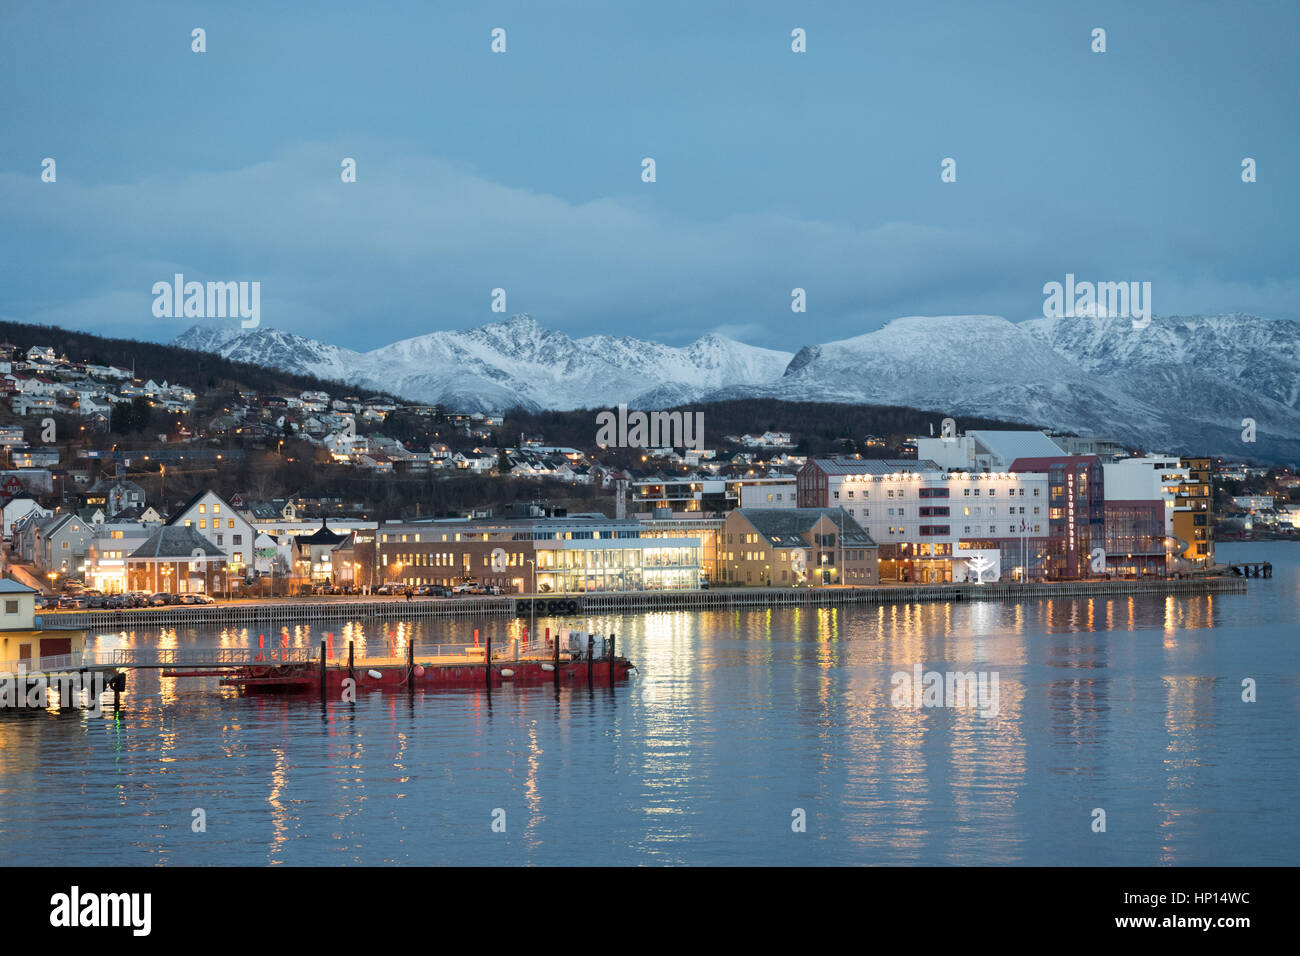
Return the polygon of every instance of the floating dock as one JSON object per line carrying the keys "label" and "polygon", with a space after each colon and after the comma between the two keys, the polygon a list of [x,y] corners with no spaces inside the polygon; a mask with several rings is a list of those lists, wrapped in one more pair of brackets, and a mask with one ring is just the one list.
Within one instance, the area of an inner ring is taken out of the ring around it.
{"label": "floating dock", "polygon": [[481,643],[467,644],[435,645],[418,652],[408,640],[404,653],[357,657],[353,643],[348,642],[345,654],[335,656],[332,637],[321,641],[320,647],[178,649],[174,648],[122,648],[94,650],[0,665],[0,677],[16,678],[23,688],[35,680],[53,681],[61,676],[99,674],[106,676],[105,686],[118,694],[126,688],[126,673],[131,670],[157,670],[166,678],[220,677],[219,683],[251,693],[319,692],[321,699],[353,699],[359,691],[430,690],[500,687],[509,683],[525,685],[549,682],[557,686],[611,687],[628,679],[635,666],[615,653],[616,637],[564,631],[529,642],[520,637],[494,647],[490,637]]}

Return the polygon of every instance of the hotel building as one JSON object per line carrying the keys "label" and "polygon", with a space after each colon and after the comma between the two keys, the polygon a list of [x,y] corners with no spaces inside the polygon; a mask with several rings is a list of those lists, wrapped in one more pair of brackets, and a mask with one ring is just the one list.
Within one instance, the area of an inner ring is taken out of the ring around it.
{"label": "hotel building", "polygon": [[932,460],[870,460],[838,458],[809,460],[797,476],[800,507],[841,507],[878,544],[879,576],[882,581],[945,583],[961,578],[969,552],[995,550],[1000,553],[1002,579],[1042,577],[1048,552],[1048,475],[1003,472],[947,472]]}

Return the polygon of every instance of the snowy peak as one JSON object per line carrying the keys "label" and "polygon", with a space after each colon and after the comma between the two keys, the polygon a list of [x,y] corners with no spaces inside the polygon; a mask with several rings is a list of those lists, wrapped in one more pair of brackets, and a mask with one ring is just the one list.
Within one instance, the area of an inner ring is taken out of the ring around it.
{"label": "snowy peak", "polygon": [[[1146,328],[1134,329],[1130,320],[1111,318],[1034,319],[1018,323],[990,315],[901,317],[874,331],[833,342],[805,345],[796,353],[754,347],[712,332],[681,348],[627,336],[594,335],[576,339],[520,314],[477,328],[429,333],[361,353],[274,329],[190,328],[174,344],[466,410],[600,408],[624,402],[634,407],[659,408],[705,400],[757,396],[800,400],[907,405],[952,415],[980,415],[1117,438],[1158,449],[1300,462],[1300,324],[1241,314],[1154,317]],[[1243,417],[1256,419],[1259,441],[1249,446],[1240,441]]]}

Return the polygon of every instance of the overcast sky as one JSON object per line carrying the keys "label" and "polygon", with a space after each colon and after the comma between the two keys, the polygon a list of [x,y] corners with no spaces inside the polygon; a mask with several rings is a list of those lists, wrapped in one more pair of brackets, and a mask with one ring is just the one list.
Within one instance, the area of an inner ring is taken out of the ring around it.
{"label": "overcast sky", "polygon": [[[189,280],[260,280],[262,323],[362,349],[435,330],[493,322],[490,290],[504,287],[507,307],[571,334],[626,334],[683,344],[710,330],[785,350],[864,333],[899,315],[981,313],[1021,320],[1041,314],[1046,281],[1151,281],[1156,314],[1233,311],[1300,319],[1297,236],[1300,3],[850,3],[594,2],[297,4],[311,13],[291,14],[264,3],[0,3],[0,317],[166,341],[192,323],[152,317],[152,285],[181,271]],[[791,315],[791,288],[807,289],[807,315]],[[340,182],[342,158],[356,158],[357,183]],[[1258,182],[1242,183],[1242,158],[1256,159]],[[943,158],[956,159],[956,183],[940,182]],[[506,53],[491,53],[491,30],[506,30]],[[642,158],[655,158],[657,182],[642,183]],[[806,30],[807,53],[791,52],[793,28]],[[206,29],[206,53],[191,52],[193,28]],[[1093,28],[1106,29],[1106,53],[1091,52]],[[56,160],[57,182],[41,182],[43,158]]]}

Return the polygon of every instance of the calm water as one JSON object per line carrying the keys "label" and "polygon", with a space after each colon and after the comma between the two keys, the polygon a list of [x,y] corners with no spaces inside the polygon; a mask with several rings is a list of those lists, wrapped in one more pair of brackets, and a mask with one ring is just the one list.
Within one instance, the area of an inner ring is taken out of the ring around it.
{"label": "calm water", "polygon": [[[242,698],[208,678],[186,681],[134,675],[116,719],[39,712],[0,715],[0,858],[9,863],[120,865],[191,864],[861,864],[1294,864],[1300,861],[1300,762],[1299,545],[1221,545],[1220,559],[1272,559],[1276,578],[1251,582],[1248,596],[659,614],[592,620],[595,630],[615,633],[641,674],[614,692],[528,688],[418,695],[376,693],[322,710],[317,698]],[[999,713],[987,718],[968,708],[892,707],[890,676],[918,663],[927,670],[997,673]],[[256,642],[256,633],[181,632],[123,635],[126,644],[198,646]],[[467,624],[414,625],[416,644],[468,639]],[[1258,703],[1240,701],[1244,677],[1257,681]],[[1106,810],[1106,833],[1091,832],[1092,809]],[[206,812],[207,833],[192,833],[193,809]],[[795,808],[806,813],[806,833],[792,832]],[[315,645],[321,635],[302,628],[294,640]],[[504,810],[506,833],[492,832],[497,809]],[[374,627],[353,636],[383,642]],[[514,623],[487,624],[504,636]]]}

